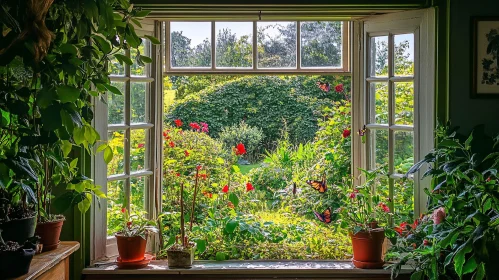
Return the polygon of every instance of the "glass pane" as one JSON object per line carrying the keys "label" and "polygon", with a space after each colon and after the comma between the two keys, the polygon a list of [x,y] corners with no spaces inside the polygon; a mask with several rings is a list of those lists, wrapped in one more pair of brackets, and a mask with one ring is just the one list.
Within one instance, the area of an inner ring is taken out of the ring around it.
{"label": "glass pane", "polygon": [[124,124],[124,102],[125,82],[112,82],[110,83],[121,91],[122,95],[117,95],[110,93],[112,92],[107,92],[108,117],[108,124]]}
{"label": "glass pane", "polygon": [[108,144],[113,151],[113,157],[107,166],[107,176],[118,174],[124,174],[124,130],[118,131],[108,131]]}
{"label": "glass pane", "polygon": [[258,22],[257,27],[258,31],[257,35],[258,45],[258,68],[296,68],[296,22]]}
{"label": "glass pane", "polygon": [[374,82],[370,84],[371,106],[371,123],[384,124],[388,124],[389,111],[388,110],[388,83],[382,83]]}
{"label": "glass pane", "polygon": [[141,56],[145,56],[150,58],[151,52],[150,50],[151,46],[150,42],[148,39],[142,38],[142,42],[137,51],[137,49],[131,49],[130,52],[130,56],[133,62],[135,62],[131,65],[130,69],[132,77],[133,76],[147,76],[148,74],[148,69],[150,64],[146,64],[141,60]]}
{"label": "glass pane", "polygon": [[373,169],[381,167],[387,168],[388,164],[388,130],[372,130],[370,136],[371,134],[371,145],[374,149],[373,154],[373,160],[370,168]]}
{"label": "glass pane", "polygon": [[147,138],[148,134],[146,130],[140,129],[132,130],[131,129],[130,158],[130,168],[132,172],[146,169],[145,162],[146,162],[146,158]]}
{"label": "glass pane", "polygon": [[252,58],[253,22],[215,22],[216,32],[216,67],[232,67],[245,68],[252,67]]}
{"label": "glass pane", "polygon": [[140,210],[144,210],[144,194],[146,183],[147,176],[142,176],[140,177],[134,177],[130,179],[131,199],[131,203],[130,208],[135,211]]}
{"label": "glass pane", "polygon": [[395,212],[394,221],[395,225],[399,225],[403,221],[412,223],[414,219],[414,181],[409,179],[404,181],[402,180],[394,180],[394,195],[393,199],[394,205],[394,214]]}
{"label": "glass pane", "polygon": [[125,206],[125,202],[124,181],[113,181],[107,183],[107,235],[112,236],[118,231],[121,225],[121,221],[122,217],[121,209]]}
{"label": "glass pane", "polygon": [[394,147],[395,151],[394,154],[394,162],[395,172],[398,173],[405,174],[410,168],[414,163],[414,137],[412,131],[394,131],[394,142],[395,140]]}
{"label": "glass pane", "polygon": [[414,121],[414,82],[401,82],[399,83],[395,83],[395,124],[408,125],[413,125]]}
{"label": "glass pane", "polygon": [[380,36],[378,37],[371,37],[370,42],[370,51],[369,55],[370,59],[370,73],[369,71],[371,77],[388,77],[388,36]]}
{"label": "glass pane", "polygon": [[389,187],[390,182],[389,177],[386,175],[380,175],[377,182],[376,187],[376,194],[380,195],[380,200],[386,204],[386,205],[390,205],[388,204],[390,198],[389,193],[390,185]]}
{"label": "glass pane", "polygon": [[[111,75],[118,75],[123,76],[125,73],[125,69],[124,64],[120,64],[120,63],[114,56],[110,56],[113,58],[109,61],[108,67],[109,65],[109,71]],[[121,50],[116,53],[119,54],[125,55],[125,51],[123,50]]]}
{"label": "glass pane", "polygon": [[342,27],[343,23],[339,21],[319,21],[315,22],[301,22],[301,67],[342,67]]}
{"label": "glass pane", "polygon": [[211,22],[171,22],[170,25],[171,63],[171,67],[211,67]]}
{"label": "glass pane", "polygon": [[410,76],[414,75],[414,34],[402,34],[394,36],[394,64],[395,62],[394,72],[395,76]]}
{"label": "glass pane", "polygon": [[148,122],[148,118],[146,115],[146,99],[148,83],[131,83],[131,123],[143,123]]}

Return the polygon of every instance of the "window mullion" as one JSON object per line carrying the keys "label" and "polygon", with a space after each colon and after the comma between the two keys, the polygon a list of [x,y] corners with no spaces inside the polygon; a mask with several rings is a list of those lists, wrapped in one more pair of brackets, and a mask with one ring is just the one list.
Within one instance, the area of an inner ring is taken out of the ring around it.
{"label": "window mullion", "polygon": [[[124,183],[125,201],[125,205],[129,212],[130,212],[131,191],[129,174],[130,176],[130,159],[131,131],[130,127],[131,121],[131,86],[129,78],[125,84],[125,96],[124,113],[125,125],[128,128],[125,130],[124,153],[124,172],[128,177]],[[130,78],[131,72],[130,65],[125,64],[125,76]],[[126,50],[126,56],[130,58],[130,50]]]}
{"label": "window mullion", "polygon": [[297,62],[296,68],[297,70],[301,70],[301,21],[297,21],[296,26],[297,30],[296,37],[296,64]]}
{"label": "window mullion", "polygon": [[[216,68],[216,38],[215,21],[211,21],[211,70],[215,70]],[[169,37],[172,35],[168,34],[167,33],[167,37]]]}
{"label": "window mullion", "polygon": [[252,40],[253,44],[252,48],[253,64],[252,66],[253,70],[257,70],[258,51],[257,44],[258,44],[257,39],[257,22],[255,21],[253,21],[253,35]]}
{"label": "window mullion", "polygon": [[[394,89],[395,85],[392,79],[394,76],[394,39],[393,34],[390,33],[388,37],[388,74],[389,78],[388,91],[388,122],[389,126],[388,145],[388,175],[391,176],[394,172],[394,159],[395,149],[394,145],[395,133],[392,127],[395,122],[395,98]],[[394,179],[389,177],[388,179],[389,183],[389,194],[391,211],[394,212],[394,207],[393,203],[394,199]]]}

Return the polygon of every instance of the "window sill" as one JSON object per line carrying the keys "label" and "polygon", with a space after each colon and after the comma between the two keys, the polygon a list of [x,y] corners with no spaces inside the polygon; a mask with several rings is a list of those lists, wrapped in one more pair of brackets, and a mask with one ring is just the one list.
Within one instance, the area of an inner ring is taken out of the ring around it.
{"label": "window sill", "polygon": [[[350,261],[225,261],[221,262],[213,261],[195,261],[192,269],[169,269],[165,260],[155,260],[150,263],[150,265],[145,268],[133,270],[120,269],[113,263],[106,264],[96,267],[84,269],[82,273],[87,280],[98,279],[138,279],[139,274],[141,279],[157,279],[161,275],[161,279],[187,279],[191,278],[220,279],[244,279],[253,278],[266,279],[305,278],[309,279],[313,278],[346,279],[390,279],[391,270],[381,269],[373,269],[371,270],[355,268]],[[397,280],[402,279],[409,279],[412,269],[402,269]]]}

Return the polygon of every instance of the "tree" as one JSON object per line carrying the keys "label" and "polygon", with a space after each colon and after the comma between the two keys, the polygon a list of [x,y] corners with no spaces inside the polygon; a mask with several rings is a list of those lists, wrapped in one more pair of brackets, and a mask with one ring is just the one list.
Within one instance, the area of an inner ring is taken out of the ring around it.
{"label": "tree", "polygon": [[190,49],[191,40],[182,34],[182,31],[179,32],[174,30],[171,34],[171,67],[185,67],[190,66],[191,48]]}
{"label": "tree", "polygon": [[238,39],[235,33],[232,33],[230,29],[226,28],[220,30],[217,36],[216,51],[216,66],[221,67],[252,67],[252,46],[251,39],[249,35],[243,35]]}
{"label": "tree", "polygon": [[342,23],[338,21],[317,21],[315,22],[303,22],[301,26],[301,52],[302,66],[307,67],[320,67],[341,66],[342,40]]}

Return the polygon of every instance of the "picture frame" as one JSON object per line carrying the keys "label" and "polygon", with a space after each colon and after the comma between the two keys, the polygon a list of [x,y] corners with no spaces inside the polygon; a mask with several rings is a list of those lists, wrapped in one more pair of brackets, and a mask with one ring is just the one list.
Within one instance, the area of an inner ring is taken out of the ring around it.
{"label": "picture frame", "polygon": [[471,37],[472,47],[472,57],[473,61],[472,66],[472,79],[471,98],[499,98],[499,16],[497,17],[472,17],[471,21],[472,39]]}

